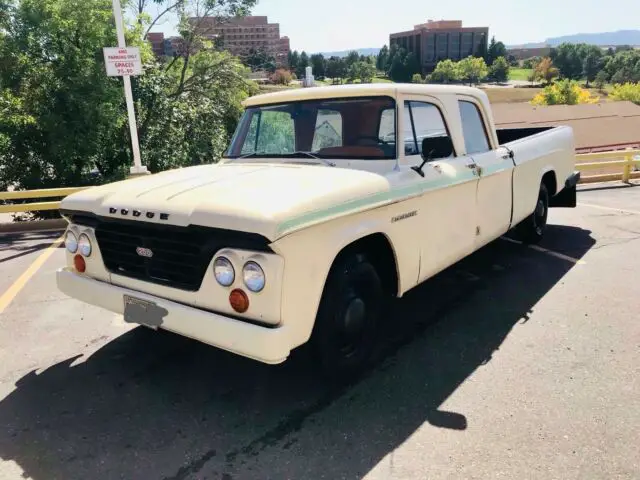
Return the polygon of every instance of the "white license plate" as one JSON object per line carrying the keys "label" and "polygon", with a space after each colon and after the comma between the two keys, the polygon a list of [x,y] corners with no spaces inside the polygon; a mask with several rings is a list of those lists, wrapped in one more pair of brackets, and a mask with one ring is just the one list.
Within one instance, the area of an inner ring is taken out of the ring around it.
{"label": "white license plate", "polygon": [[127,295],[123,295],[124,305],[124,321],[128,323],[132,323],[146,326],[155,329],[162,325],[164,317],[167,315],[168,311],[153,302],[147,301]]}

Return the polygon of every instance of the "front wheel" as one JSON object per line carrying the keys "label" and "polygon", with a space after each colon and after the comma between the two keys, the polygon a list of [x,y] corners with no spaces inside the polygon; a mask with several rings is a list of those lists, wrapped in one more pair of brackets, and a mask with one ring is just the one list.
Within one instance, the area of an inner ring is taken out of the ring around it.
{"label": "front wheel", "polygon": [[346,380],[361,372],[370,360],[375,344],[378,321],[383,305],[384,291],[377,271],[364,255],[356,254],[338,260],[330,271],[317,314],[312,341],[323,371],[326,376],[334,380]]}
{"label": "front wheel", "polygon": [[539,243],[543,237],[546,230],[549,205],[549,195],[548,190],[543,182],[540,186],[539,194],[534,212],[528,217],[518,226],[517,231],[519,237],[524,243],[533,244]]}

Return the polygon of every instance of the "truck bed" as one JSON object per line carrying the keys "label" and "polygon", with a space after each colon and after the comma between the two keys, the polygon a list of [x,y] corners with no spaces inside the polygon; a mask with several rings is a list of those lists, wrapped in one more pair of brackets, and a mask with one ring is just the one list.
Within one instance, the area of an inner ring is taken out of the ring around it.
{"label": "truck bed", "polygon": [[497,136],[499,144],[502,145],[518,140],[550,130],[556,127],[544,126],[546,127],[537,127],[515,128],[496,129]]}

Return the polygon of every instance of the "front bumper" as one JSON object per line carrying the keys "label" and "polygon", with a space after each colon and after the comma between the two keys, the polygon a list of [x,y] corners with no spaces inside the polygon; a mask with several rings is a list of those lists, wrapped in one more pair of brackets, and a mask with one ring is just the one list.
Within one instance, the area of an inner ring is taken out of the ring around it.
{"label": "front bumper", "polygon": [[152,302],[167,311],[162,321],[161,328],[246,357],[269,364],[281,363],[286,360],[291,350],[286,327],[264,327],[248,323],[218,314],[205,311],[151,295],[117,286],[81,275],[67,268],[57,270],[57,286],[61,291],[69,296],[119,314],[124,314],[124,294]]}

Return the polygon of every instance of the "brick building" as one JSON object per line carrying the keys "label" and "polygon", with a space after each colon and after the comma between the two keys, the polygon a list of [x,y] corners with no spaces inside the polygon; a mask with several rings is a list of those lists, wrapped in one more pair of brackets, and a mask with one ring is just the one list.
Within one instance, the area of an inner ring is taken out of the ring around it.
{"label": "brick building", "polygon": [[488,47],[488,37],[489,31],[488,27],[463,27],[461,20],[446,20],[434,21],[430,20],[425,23],[414,26],[413,30],[390,34],[390,45],[395,44],[415,54],[419,60],[421,66],[424,73],[432,71],[440,60],[449,59],[456,61],[486,51]]}
{"label": "brick building", "polygon": [[151,44],[153,52],[156,56],[161,56],[165,55],[165,40],[163,32],[151,32],[147,34],[147,39]]}
{"label": "brick building", "polygon": [[198,28],[202,35],[216,42],[219,47],[229,51],[233,54],[241,57],[247,54],[250,50],[263,51],[275,58],[277,66],[286,66],[288,61],[289,43],[289,37],[280,37],[280,27],[278,23],[268,23],[268,16],[248,16],[228,19],[228,18],[221,19],[216,17],[190,18],[189,22]]}

